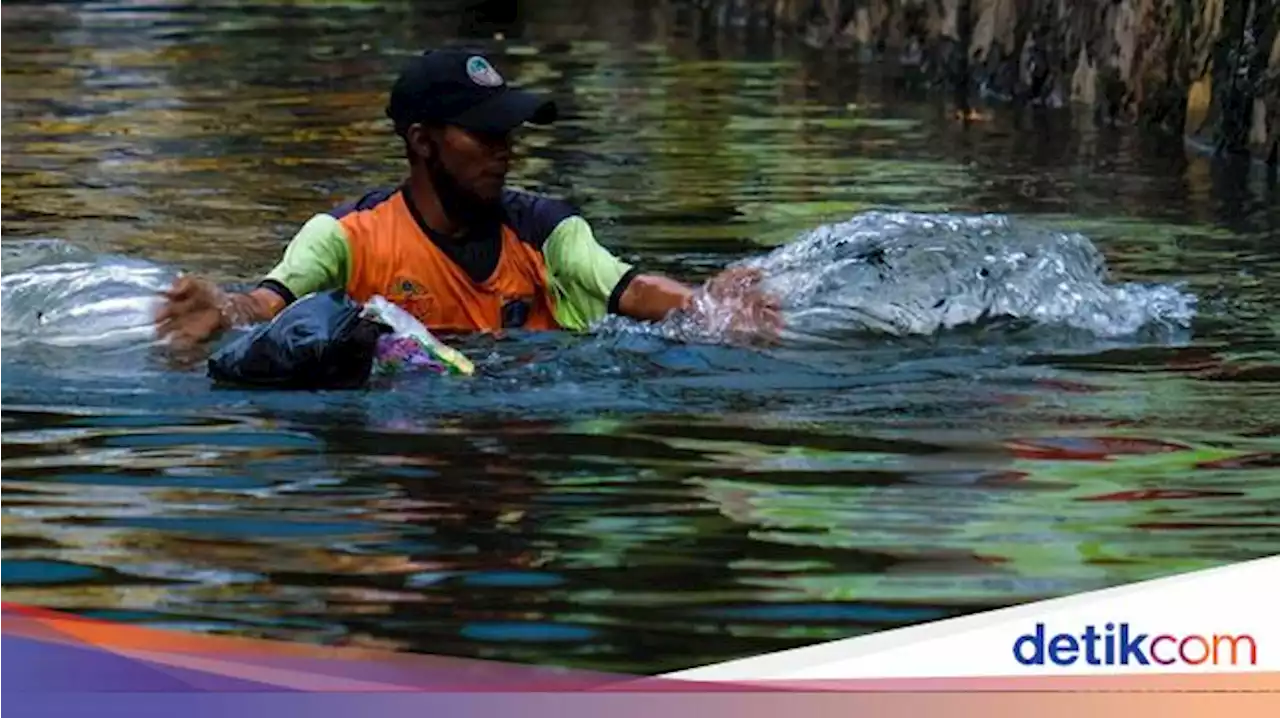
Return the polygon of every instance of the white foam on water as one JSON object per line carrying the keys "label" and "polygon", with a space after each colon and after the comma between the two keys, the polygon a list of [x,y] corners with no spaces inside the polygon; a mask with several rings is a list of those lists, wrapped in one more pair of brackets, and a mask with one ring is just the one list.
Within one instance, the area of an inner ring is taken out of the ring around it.
{"label": "white foam on water", "polygon": [[64,242],[48,240],[5,242],[2,274],[0,278],[0,334],[5,348],[34,344],[66,347],[139,345],[156,341],[154,315],[160,304],[160,292],[170,286],[176,277],[176,272],[152,263],[113,255],[98,255]]}
{"label": "white foam on water", "polygon": [[[763,289],[779,299],[785,320],[784,339],[827,341],[858,335],[918,336],[1003,319],[1081,330],[1102,338],[1127,337],[1155,329],[1186,329],[1195,315],[1196,297],[1167,284],[1109,283],[1104,256],[1080,233],[1052,231],[1024,224],[1002,215],[964,215],[897,212],[866,212],[844,222],[818,227],[770,253],[737,263],[763,272]],[[605,331],[654,331],[675,339],[723,340],[734,312],[733,299],[721,303],[703,293],[698,298],[700,318],[676,317],[646,328],[636,323],[610,319],[600,326]]]}

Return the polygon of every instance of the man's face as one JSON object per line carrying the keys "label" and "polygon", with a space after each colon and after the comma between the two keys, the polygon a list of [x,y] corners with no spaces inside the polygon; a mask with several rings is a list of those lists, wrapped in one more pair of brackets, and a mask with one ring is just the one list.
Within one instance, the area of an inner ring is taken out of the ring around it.
{"label": "man's face", "polygon": [[510,164],[512,151],[512,137],[511,133],[492,135],[467,130],[454,126],[448,126],[430,131],[435,156],[428,159],[429,164],[435,164],[436,171],[443,170],[457,191],[470,201],[480,205],[488,205],[498,201],[505,183]]}

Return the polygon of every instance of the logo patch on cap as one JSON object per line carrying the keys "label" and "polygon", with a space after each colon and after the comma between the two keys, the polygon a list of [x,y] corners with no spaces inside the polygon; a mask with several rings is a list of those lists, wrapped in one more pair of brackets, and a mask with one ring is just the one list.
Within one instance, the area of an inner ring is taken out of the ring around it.
{"label": "logo patch on cap", "polygon": [[481,86],[492,87],[500,86],[504,83],[504,79],[490,63],[480,56],[472,56],[467,60],[466,69],[468,75],[472,81]]}

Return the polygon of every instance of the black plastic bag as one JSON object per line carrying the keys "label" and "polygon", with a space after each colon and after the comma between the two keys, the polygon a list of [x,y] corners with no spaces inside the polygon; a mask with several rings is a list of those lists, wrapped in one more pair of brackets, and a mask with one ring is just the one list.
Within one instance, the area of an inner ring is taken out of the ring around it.
{"label": "black plastic bag", "polygon": [[270,322],[241,337],[217,351],[208,361],[208,375],[218,383],[286,389],[341,389],[362,387],[370,377],[380,335],[392,331],[387,325],[361,316],[363,307],[340,289],[306,296],[289,306]]}

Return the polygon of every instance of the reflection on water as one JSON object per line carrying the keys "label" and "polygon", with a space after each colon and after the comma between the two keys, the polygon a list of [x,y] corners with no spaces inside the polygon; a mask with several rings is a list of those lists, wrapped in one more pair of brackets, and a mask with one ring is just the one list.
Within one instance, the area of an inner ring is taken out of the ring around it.
{"label": "reflection on water", "polygon": [[[1277,456],[1277,190],[1256,172],[1216,166],[1116,131],[1092,131],[1060,116],[995,109],[966,127],[910,81],[810,50],[724,37],[702,40],[679,14],[621,1],[535,4],[505,18],[497,2],[462,11],[449,2],[4,4],[4,584],[6,599],[167,627],[646,672],[683,667],[1279,552]],[[793,300],[796,334],[779,347],[745,350],[616,322],[594,336],[519,335],[463,341],[479,370],[472,378],[418,377],[360,392],[292,393],[213,390],[200,368],[155,351],[137,318],[172,271],[195,270],[240,284],[270,267],[290,233],[313,212],[398,178],[401,156],[381,117],[382,97],[402,54],[461,34],[489,47],[520,82],[558,95],[567,120],[524,137],[514,183],[568,197],[589,213],[603,241],[629,260],[694,281],[731,262],[762,264]],[[1030,321],[985,321],[993,306]]]}

